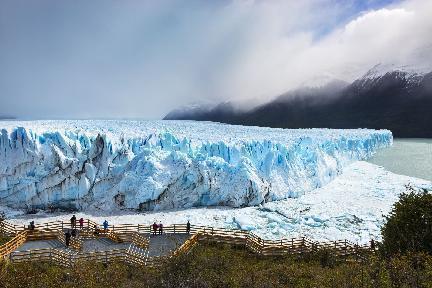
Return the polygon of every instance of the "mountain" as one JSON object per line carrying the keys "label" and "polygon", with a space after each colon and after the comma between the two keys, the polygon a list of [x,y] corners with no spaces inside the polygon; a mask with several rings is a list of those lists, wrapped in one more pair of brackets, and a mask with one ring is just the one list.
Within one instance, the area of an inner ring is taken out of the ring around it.
{"label": "mountain", "polygon": [[0,114],[0,120],[12,120],[16,119],[16,117],[8,115],[4,115]]}
{"label": "mountain", "polygon": [[[184,111],[181,119],[213,121],[234,124],[289,128],[361,128],[388,129],[392,131],[395,137],[409,137],[432,138],[432,73],[417,72],[404,69],[385,70],[379,65],[368,71],[365,75],[351,83],[345,83],[338,81],[330,82],[323,86],[310,88],[306,87],[286,93],[267,103],[248,110],[239,112],[231,108],[228,102],[211,108],[207,111],[197,114],[192,111]],[[167,116],[163,119],[180,119]]]}

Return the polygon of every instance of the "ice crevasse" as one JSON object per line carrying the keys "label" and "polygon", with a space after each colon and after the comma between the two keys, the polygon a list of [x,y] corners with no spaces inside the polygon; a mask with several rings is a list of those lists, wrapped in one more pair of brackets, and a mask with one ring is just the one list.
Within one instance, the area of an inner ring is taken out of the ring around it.
{"label": "ice crevasse", "polygon": [[122,209],[157,210],[198,206],[224,205],[234,207],[250,206],[301,195],[326,184],[343,171],[343,167],[354,161],[367,159],[378,149],[392,145],[391,131],[360,129],[345,130],[325,129],[279,129],[230,125],[209,122],[177,121],[90,121],[0,121],[0,203],[15,208],[39,208],[56,207],[66,209],[82,209],[93,207],[104,209]]}

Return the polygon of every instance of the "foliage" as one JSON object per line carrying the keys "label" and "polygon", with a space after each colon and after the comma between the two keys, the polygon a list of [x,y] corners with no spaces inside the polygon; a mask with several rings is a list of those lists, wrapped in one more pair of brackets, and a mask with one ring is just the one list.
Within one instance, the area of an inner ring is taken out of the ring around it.
{"label": "foliage", "polygon": [[389,256],[399,254],[404,254],[410,252],[424,252],[432,254],[432,194],[425,190],[419,192],[415,191],[412,187],[408,186],[406,193],[401,194],[399,201],[394,204],[391,212],[386,218],[387,221],[381,231],[383,239],[381,250],[385,255]]}
{"label": "foliage", "polygon": [[[9,241],[12,238],[6,235],[2,235],[4,234],[0,233],[0,245],[2,245]],[[6,220],[6,214],[2,211],[0,211],[0,225],[2,221]]]}
{"label": "foliage", "polygon": [[11,237],[10,237],[6,235],[0,234],[0,245],[2,245],[6,243],[10,240],[11,240]]}
{"label": "foliage", "polygon": [[73,268],[63,268],[54,264],[33,262],[19,263],[9,263],[3,262],[0,266],[0,287],[8,288],[13,287],[78,287],[82,288],[91,287],[222,287],[385,287],[432,287],[432,256],[425,254],[409,254],[387,259],[383,259],[372,256],[361,262],[349,258],[344,261],[330,261],[326,251],[310,255],[270,257],[257,256],[244,249],[234,248],[228,245],[204,244],[199,244],[188,254],[184,254],[165,263],[158,269],[145,267],[139,268],[122,263],[112,263],[108,265],[98,264],[91,262],[83,262]]}

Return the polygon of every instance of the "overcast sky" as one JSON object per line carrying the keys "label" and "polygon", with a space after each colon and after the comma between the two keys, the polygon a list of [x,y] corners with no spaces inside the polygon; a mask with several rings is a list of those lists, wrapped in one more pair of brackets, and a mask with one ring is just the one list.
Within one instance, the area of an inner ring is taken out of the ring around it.
{"label": "overcast sky", "polygon": [[397,1],[383,0],[357,0],[205,1],[159,1],[25,0],[0,0],[0,114],[30,119],[69,118],[131,118],[158,119],[175,107],[198,101],[216,102],[230,100],[258,99],[263,102],[298,86],[328,78],[352,80],[377,63],[432,67],[432,0]]}

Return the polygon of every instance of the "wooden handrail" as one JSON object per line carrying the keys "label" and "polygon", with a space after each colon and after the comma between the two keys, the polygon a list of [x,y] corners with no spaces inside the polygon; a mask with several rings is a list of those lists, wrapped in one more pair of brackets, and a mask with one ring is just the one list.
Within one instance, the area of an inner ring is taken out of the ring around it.
{"label": "wooden handrail", "polygon": [[19,247],[26,241],[27,237],[27,231],[24,231],[17,233],[16,236],[6,243],[0,246],[0,258],[3,258],[7,256],[12,252],[14,251]]}
{"label": "wooden handrail", "polygon": [[[190,233],[192,237],[172,253],[171,257],[188,251],[193,248],[196,243],[203,241],[219,242],[237,245],[243,245],[254,253],[258,253],[262,255],[277,255],[289,253],[300,253],[311,252],[321,249],[330,249],[337,255],[356,255],[363,251],[368,251],[369,247],[365,245],[360,246],[346,240],[316,242],[305,237],[288,239],[284,238],[277,240],[264,239],[250,231],[209,227],[197,225],[191,225]],[[2,233],[15,235],[12,239],[0,247],[0,257],[5,257],[13,252],[27,240],[49,239],[58,238],[61,242],[65,244],[63,230],[70,227],[62,221],[55,221],[36,224],[34,230],[29,230],[22,226],[14,225],[4,220],[0,224],[0,232]],[[82,242],[81,238],[107,237],[116,242],[133,242],[136,246],[146,249],[149,245],[149,241],[139,233],[149,234],[152,233],[152,224],[125,224],[111,225],[109,230],[100,230],[99,235],[93,235],[93,227],[98,223],[86,218],[83,230],[78,229],[80,232],[80,237],[71,237],[70,247],[80,251],[82,246]],[[176,224],[164,226],[164,233],[169,234],[186,233],[186,224]],[[125,253],[127,258],[134,263],[149,263],[156,260],[148,261],[145,259],[138,259],[140,256]],[[59,257],[57,252],[53,252]]]}

